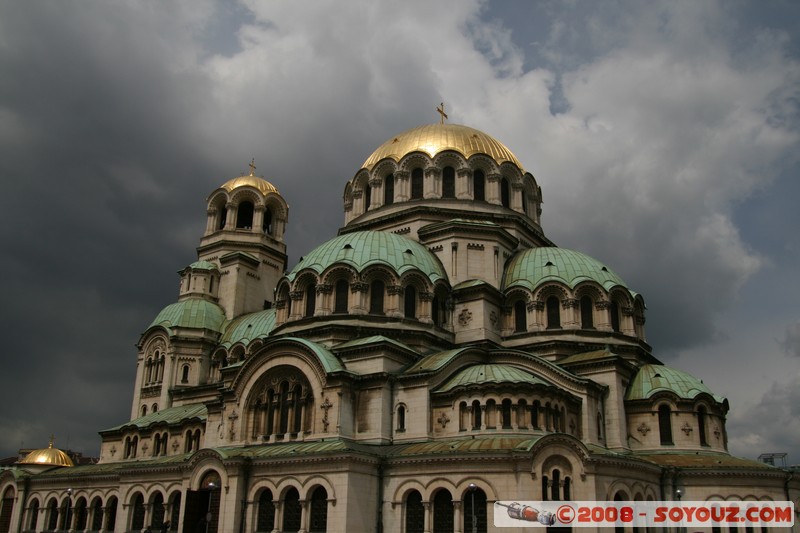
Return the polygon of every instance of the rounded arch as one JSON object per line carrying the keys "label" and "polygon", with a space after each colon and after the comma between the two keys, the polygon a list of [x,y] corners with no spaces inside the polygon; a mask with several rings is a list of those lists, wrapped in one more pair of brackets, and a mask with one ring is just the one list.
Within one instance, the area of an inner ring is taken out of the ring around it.
{"label": "rounded arch", "polygon": [[415,491],[422,495],[426,494],[426,488],[418,479],[405,479],[396,487],[392,497],[392,501],[397,504],[405,501],[408,496],[411,492]]}
{"label": "rounded arch", "polygon": [[400,170],[410,172],[417,168],[421,168],[423,172],[428,168],[432,166],[432,161],[430,157],[422,152],[413,152],[408,154],[399,161],[397,167]]}
{"label": "rounded arch", "polygon": [[455,171],[466,168],[469,166],[467,159],[463,155],[456,151],[449,150],[437,153],[431,161],[431,165],[437,168],[442,169],[447,166],[453,167]]}
{"label": "rounded arch", "polygon": [[203,449],[195,454],[191,459],[192,469],[189,479],[189,490],[195,491],[203,489],[203,482],[209,479],[209,474],[215,474],[219,479],[222,487],[226,487],[229,485],[227,472],[222,462],[221,457],[217,452],[211,449]]}

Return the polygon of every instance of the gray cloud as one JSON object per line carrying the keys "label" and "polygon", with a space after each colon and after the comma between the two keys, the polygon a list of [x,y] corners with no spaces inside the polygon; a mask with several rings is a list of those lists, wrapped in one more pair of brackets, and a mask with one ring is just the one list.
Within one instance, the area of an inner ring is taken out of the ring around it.
{"label": "gray cloud", "polygon": [[800,321],[791,325],[787,326],[784,337],[780,344],[788,354],[800,357]]}

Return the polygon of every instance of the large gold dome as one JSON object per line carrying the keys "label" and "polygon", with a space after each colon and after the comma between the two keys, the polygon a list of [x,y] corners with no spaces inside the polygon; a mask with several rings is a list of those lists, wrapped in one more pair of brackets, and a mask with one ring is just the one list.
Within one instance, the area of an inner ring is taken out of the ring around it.
{"label": "large gold dome", "polygon": [[53,447],[53,444],[51,440],[48,448],[35,450],[29,453],[20,463],[21,464],[49,465],[53,466],[72,467],[74,464],[70,457],[66,453],[59,449]]}
{"label": "large gold dome", "polygon": [[524,171],[521,163],[507,147],[489,135],[476,129],[461,125],[451,124],[429,124],[410,129],[395,136],[384,143],[379,147],[367,158],[362,167],[370,170],[383,159],[390,158],[397,162],[405,156],[413,152],[423,152],[432,157],[441,152],[449,150],[453,150],[468,158],[475,154],[485,154],[491,157],[498,165],[509,161]]}

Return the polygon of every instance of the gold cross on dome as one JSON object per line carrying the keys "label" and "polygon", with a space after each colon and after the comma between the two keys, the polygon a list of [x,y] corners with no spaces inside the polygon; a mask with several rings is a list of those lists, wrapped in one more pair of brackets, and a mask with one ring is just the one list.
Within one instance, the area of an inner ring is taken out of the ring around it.
{"label": "gold cross on dome", "polygon": [[449,118],[445,112],[445,108],[444,103],[440,103],[440,106],[436,109],[439,114],[441,115],[440,120],[441,120],[440,124],[444,124],[445,119]]}
{"label": "gold cross on dome", "polygon": [[251,161],[250,165],[249,163],[250,171],[250,176],[254,176],[254,172],[257,167],[255,166],[254,161],[254,157]]}

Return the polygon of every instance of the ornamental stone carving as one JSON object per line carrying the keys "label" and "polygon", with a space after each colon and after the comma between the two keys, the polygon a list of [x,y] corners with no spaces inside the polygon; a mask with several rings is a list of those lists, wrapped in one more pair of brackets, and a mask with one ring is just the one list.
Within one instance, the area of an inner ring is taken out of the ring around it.
{"label": "ornamental stone carving", "polygon": [[[467,326],[472,320],[472,313],[465,307],[459,314],[458,318],[459,324],[463,327]],[[496,321],[496,314],[495,319]]]}
{"label": "ornamental stone carving", "polygon": [[651,430],[651,428],[644,422],[643,422],[637,427],[637,431],[643,436],[646,436]]}

